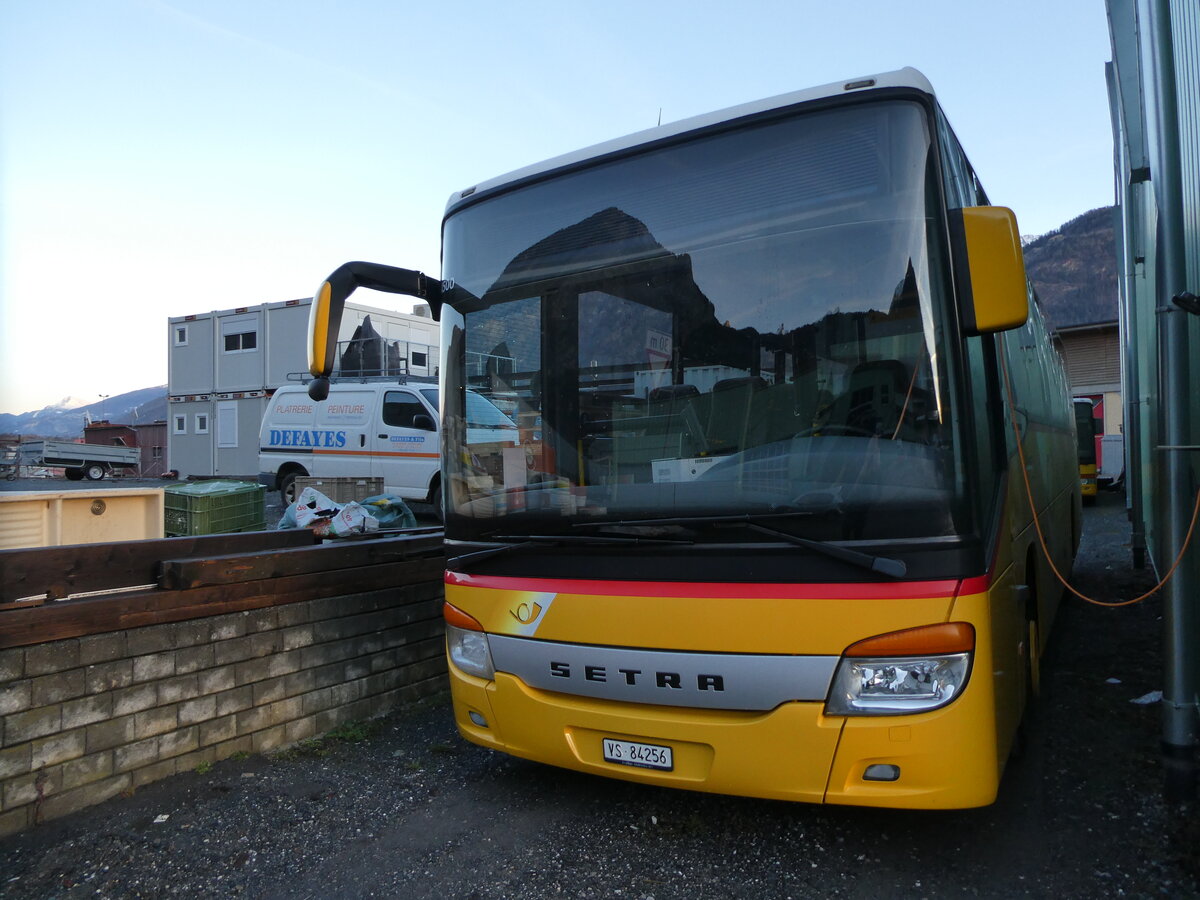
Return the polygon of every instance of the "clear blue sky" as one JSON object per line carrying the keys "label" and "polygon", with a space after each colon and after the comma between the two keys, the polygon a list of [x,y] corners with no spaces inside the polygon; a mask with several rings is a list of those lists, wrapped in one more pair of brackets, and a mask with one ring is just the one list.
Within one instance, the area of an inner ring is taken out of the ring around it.
{"label": "clear blue sky", "polygon": [[325,275],[346,259],[366,259],[439,273],[439,219],[450,192],[536,161],[644,128],[664,122],[804,87],[911,65],[928,75],[993,201],[1015,209],[1023,234],[1040,234],[1112,199],[1112,154],[1103,65],[1110,55],[1103,0],[864,0],[848,5],[802,0],[716,4],[611,0],[605,3],[340,0],[0,0],[0,412],[25,412],[73,395],[89,400],[166,382],[167,317],[310,295]]}

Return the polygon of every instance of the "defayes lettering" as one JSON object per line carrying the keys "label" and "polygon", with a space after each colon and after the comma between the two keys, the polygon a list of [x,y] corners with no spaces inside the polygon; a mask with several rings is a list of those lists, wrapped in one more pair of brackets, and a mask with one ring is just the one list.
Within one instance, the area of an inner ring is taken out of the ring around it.
{"label": "defayes lettering", "polygon": [[278,429],[270,429],[269,442],[271,446],[320,448],[340,448],[346,445],[346,431],[317,430]]}

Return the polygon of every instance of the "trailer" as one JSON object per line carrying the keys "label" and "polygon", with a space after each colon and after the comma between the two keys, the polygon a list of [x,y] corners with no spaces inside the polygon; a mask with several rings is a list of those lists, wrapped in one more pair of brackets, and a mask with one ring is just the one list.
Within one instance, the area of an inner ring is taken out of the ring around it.
{"label": "trailer", "polygon": [[18,446],[19,466],[63,467],[67,479],[77,481],[85,478],[92,481],[100,480],[117,469],[136,469],[140,463],[141,450],[137,447],[80,443],[58,440],[41,439],[23,442]]}

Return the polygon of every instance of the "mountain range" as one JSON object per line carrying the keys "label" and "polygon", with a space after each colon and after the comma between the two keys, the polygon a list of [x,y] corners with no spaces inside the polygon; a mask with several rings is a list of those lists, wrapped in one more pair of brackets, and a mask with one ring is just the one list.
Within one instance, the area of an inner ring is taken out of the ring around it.
{"label": "mountain range", "polygon": [[1025,245],[1024,252],[1027,275],[1041,300],[1049,325],[1054,329],[1116,321],[1118,316],[1118,295],[1117,266],[1114,231],[1114,208],[1110,206],[1091,210]]}
{"label": "mountain range", "polygon": [[91,403],[68,397],[58,403],[39,410],[18,414],[0,413],[0,434],[36,435],[51,438],[81,438],[87,415],[95,422],[102,419],[121,424],[137,424],[165,420],[167,416],[167,385],[161,385],[112,396]]}

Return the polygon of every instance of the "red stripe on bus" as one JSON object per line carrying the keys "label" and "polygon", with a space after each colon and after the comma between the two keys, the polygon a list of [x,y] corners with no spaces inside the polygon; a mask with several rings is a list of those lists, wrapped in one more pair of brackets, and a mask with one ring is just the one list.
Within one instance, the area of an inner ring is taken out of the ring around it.
{"label": "red stripe on bus", "polygon": [[488,589],[547,593],[688,598],[814,599],[913,599],[953,597],[963,593],[977,593],[987,589],[988,576],[980,576],[962,580],[917,581],[884,583],[810,583],[800,584],[654,582],[639,582],[530,578],[503,576],[478,576],[446,571],[445,584]]}

